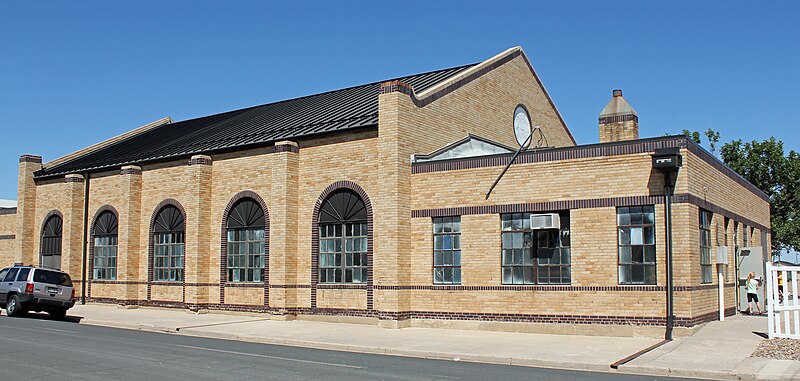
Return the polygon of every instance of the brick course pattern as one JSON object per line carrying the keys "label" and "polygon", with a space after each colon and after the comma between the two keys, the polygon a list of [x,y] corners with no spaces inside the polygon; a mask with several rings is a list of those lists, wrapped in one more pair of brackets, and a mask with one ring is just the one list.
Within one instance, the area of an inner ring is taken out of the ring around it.
{"label": "brick course pattern", "polygon": [[[705,155],[684,138],[668,137],[578,147],[524,54],[517,50],[497,57],[420,94],[403,83],[384,83],[379,96],[379,126],[356,131],[315,136],[232,152],[213,153],[89,174],[88,180],[75,174],[51,179],[35,179],[34,172],[41,168],[41,159],[27,155],[19,160],[18,212],[11,220],[0,215],[0,235],[15,234],[16,260],[38,264],[40,228],[49,212],[60,211],[64,219],[62,267],[70,271],[79,286],[81,279],[84,186],[89,185],[89,219],[105,208],[115,208],[119,221],[117,280],[88,280],[91,301],[126,304],[343,317],[366,317],[384,321],[419,319],[615,325],[663,325],[665,317],[663,177],[651,171],[650,155],[656,148],[679,147],[685,163],[678,175],[673,213],[677,325],[689,327],[716,318],[716,283],[700,284],[698,214],[701,207],[714,212],[712,236],[733,231],[719,226],[725,218],[755,227],[753,243],[760,244],[760,232],[769,233],[769,205],[753,187]],[[572,246],[571,283],[567,285],[502,285],[500,212],[570,210]],[[343,187],[357,191],[370,209],[368,283],[355,285],[317,284],[318,229],[315,223],[320,202],[332,191]],[[244,195],[258,200],[267,216],[268,278],[264,284],[233,284],[225,282],[225,224],[227,209]],[[427,154],[471,134],[516,147],[512,126],[513,109],[523,103],[553,148],[523,153],[507,172],[487,201],[484,194],[509,159],[507,155],[411,165],[412,154]],[[657,284],[632,286],[618,284],[616,207],[623,205],[656,205]],[[184,282],[152,282],[152,217],[167,203],[180,206],[186,220],[185,277]],[[432,280],[432,216],[462,215],[462,284],[438,287]],[[730,284],[725,309],[732,312],[734,287]],[[718,239],[712,250],[733,240]]]}

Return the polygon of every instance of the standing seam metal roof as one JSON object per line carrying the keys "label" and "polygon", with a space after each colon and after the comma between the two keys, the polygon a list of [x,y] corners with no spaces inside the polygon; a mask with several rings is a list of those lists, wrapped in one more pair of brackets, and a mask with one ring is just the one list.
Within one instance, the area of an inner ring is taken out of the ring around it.
{"label": "standing seam metal roof", "polygon": [[[337,132],[378,125],[378,104],[379,84],[386,81],[372,83],[218,114],[167,124],[112,144],[108,146],[38,172],[36,177],[46,177],[71,173],[101,170],[125,165],[179,158],[202,153],[234,149],[240,147],[263,145],[277,141],[319,134]],[[421,92],[475,65],[473,64],[403,77],[395,79],[413,86],[415,92]]]}

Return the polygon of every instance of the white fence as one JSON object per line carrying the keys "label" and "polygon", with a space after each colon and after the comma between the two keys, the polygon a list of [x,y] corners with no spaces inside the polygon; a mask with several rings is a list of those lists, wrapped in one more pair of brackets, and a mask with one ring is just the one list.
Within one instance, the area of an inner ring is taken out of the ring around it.
{"label": "white fence", "polygon": [[[777,266],[767,263],[767,268],[766,299],[768,315],[768,333],[770,339],[778,337],[800,339],[800,295],[798,295],[798,276],[800,273],[800,266]],[[783,292],[779,292],[778,274],[780,273],[782,278]]]}

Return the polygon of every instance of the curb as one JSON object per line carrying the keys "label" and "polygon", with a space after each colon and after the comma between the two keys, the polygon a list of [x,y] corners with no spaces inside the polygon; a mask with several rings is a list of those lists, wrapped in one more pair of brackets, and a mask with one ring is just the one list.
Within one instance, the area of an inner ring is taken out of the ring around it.
{"label": "curb", "polygon": [[244,336],[199,329],[174,327],[152,324],[140,324],[88,319],[84,318],[79,324],[172,334],[195,337],[230,340],[271,345],[279,345],[324,350],[331,350],[347,352],[408,357],[448,361],[460,361],[493,364],[544,368],[564,370],[598,372],[613,374],[624,374],[650,376],[694,378],[716,380],[760,380],[757,374],[716,371],[651,367],[639,365],[621,365],[616,371],[608,365],[598,364],[503,357],[430,351],[354,345],[276,338]]}
{"label": "curb", "polygon": [[561,362],[545,360],[490,356],[418,350],[398,349],[386,347],[379,347],[351,345],[288,339],[282,339],[255,337],[201,330],[190,328],[182,328],[143,324],[134,324],[85,319],[80,323],[89,325],[173,334],[196,337],[231,340],[272,345],[281,345],[314,349],[339,351],[370,354],[400,356],[435,360],[458,361],[545,368],[578,371],[585,371],[611,373],[620,373],[607,365],[572,362]]}

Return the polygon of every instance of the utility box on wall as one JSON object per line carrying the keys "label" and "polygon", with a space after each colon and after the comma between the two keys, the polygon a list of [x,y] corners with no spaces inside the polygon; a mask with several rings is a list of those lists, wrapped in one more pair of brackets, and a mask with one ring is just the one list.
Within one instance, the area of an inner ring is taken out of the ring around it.
{"label": "utility box on wall", "polygon": [[716,264],[722,264],[726,265],[729,263],[728,256],[728,247],[726,246],[721,246],[717,248],[716,253]]}

